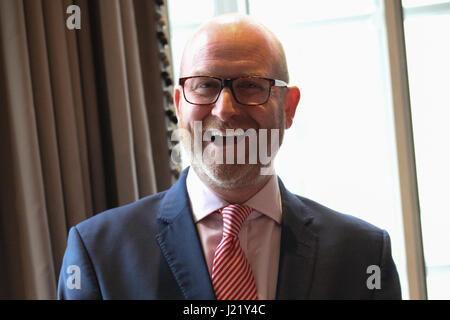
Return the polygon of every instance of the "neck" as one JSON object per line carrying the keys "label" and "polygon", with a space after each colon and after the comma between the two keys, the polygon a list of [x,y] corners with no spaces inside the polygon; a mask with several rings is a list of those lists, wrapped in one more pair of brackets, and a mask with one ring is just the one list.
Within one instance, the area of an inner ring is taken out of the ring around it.
{"label": "neck", "polygon": [[212,186],[207,184],[210,189],[217,195],[221,198],[230,203],[242,204],[251,198],[263,188],[267,184],[271,177],[272,176],[262,176],[262,180],[255,182],[257,183],[248,184],[244,186],[236,186],[236,188],[221,188],[216,186]]}

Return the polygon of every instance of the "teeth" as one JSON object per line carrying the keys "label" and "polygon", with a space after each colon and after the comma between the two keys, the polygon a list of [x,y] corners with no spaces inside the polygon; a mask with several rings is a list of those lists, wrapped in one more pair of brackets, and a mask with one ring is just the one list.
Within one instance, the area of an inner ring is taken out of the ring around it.
{"label": "teeth", "polygon": [[243,135],[237,132],[233,130],[232,132],[222,132],[218,130],[209,130],[207,134],[210,137],[216,136],[219,137],[239,137]]}
{"label": "teeth", "polygon": [[215,129],[212,129],[205,132],[205,138],[209,140],[214,143],[216,142],[218,143],[225,144],[233,141],[235,142],[232,144],[242,142],[245,136],[242,131],[243,130],[231,130],[228,132],[223,132],[219,130]]}

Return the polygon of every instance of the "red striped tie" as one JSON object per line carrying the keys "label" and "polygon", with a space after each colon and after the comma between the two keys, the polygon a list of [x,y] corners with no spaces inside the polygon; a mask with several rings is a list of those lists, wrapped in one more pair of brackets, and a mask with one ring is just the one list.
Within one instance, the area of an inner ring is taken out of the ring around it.
{"label": "red striped tie", "polygon": [[244,222],[253,209],[245,205],[230,205],[218,211],[223,215],[223,234],[222,239],[215,252],[212,271],[212,283],[218,300],[257,300],[257,295],[255,282],[250,265],[241,248],[238,234]]}

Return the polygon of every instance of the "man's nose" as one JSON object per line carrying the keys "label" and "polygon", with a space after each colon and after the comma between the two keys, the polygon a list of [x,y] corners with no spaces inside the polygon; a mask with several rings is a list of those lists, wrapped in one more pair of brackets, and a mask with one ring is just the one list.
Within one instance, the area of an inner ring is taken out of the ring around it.
{"label": "man's nose", "polygon": [[222,89],[222,90],[212,110],[211,109],[211,114],[215,116],[224,122],[228,120],[238,112],[237,106],[236,108],[237,103],[234,98],[230,89],[226,87]]}

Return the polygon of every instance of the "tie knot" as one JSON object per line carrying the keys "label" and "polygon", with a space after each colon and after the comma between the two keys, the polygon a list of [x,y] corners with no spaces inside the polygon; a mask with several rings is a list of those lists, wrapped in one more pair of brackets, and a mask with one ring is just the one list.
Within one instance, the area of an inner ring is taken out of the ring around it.
{"label": "tie knot", "polygon": [[223,236],[232,236],[237,237],[242,226],[244,222],[253,210],[251,207],[245,205],[233,204],[219,210],[223,217]]}

